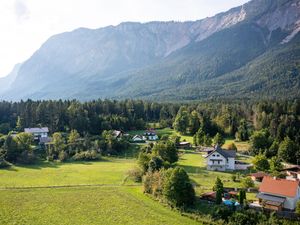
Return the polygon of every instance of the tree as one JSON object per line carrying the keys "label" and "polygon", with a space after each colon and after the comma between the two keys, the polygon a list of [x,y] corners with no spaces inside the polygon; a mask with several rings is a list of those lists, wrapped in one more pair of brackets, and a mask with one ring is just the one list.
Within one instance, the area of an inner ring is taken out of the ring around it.
{"label": "tree", "polygon": [[163,167],[163,163],[164,163],[162,159],[160,157],[156,156],[154,156],[154,158],[153,156],[149,162],[148,166],[148,170],[151,172],[158,171]]}
{"label": "tree", "polygon": [[300,215],[300,200],[298,200],[296,206],[295,212],[299,215]]}
{"label": "tree", "polygon": [[253,164],[255,169],[259,171],[268,171],[270,169],[270,165],[268,161],[268,160],[265,155],[261,154],[260,154],[256,156],[255,156],[252,161]]}
{"label": "tree", "polygon": [[22,131],[24,128],[24,121],[22,117],[18,116],[17,118],[16,127],[17,131]]}
{"label": "tree", "polygon": [[4,144],[3,145],[3,149],[5,152],[6,157],[5,159],[9,162],[16,162],[17,158],[20,154],[20,152],[18,148],[18,145],[15,139],[10,135],[8,135],[5,140]]}
{"label": "tree", "polygon": [[163,194],[169,202],[177,207],[186,207],[190,206],[194,204],[195,196],[195,191],[192,184],[191,183],[189,178],[188,175],[183,168],[175,167],[177,168],[172,169],[168,169],[171,171],[168,177],[164,180],[163,189]]}
{"label": "tree", "polygon": [[243,187],[247,189],[253,187],[254,187],[254,183],[252,179],[249,177],[245,177],[247,178],[242,179],[241,183]]}
{"label": "tree", "polygon": [[194,136],[194,144],[198,146],[199,145],[204,145],[205,143],[205,138],[206,136],[203,130],[201,129],[203,128],[199,128],[199,129]]}
{"label": "tree", "polygon": [[53,144],[55,152],[58,154],[59,152],[64,151],[65,145],[65,141],[61,133],[57,132],[53,134],[52,139]]}
{"label": "tree", "polygon": [[213,187],[213,191],[217,192],[216,193],[216,204],[221,204],[222,202],[222,196],[224,192],[224,189],[223,184],[220,178],[218,176]]}
{"label": "tree", "polygon": [[225,140],[221,134],[219,133],[218,133],[214,136],[213,140],[213,144],[216,145],[220,146],[220,148],[223,144],[224,146]]}
{"label": "tree", "polygon": [[270,163],[270,171],[275,175],[277,175],[283,168],[283,166],[280,159],[277,157],[275,156],[271,158]]}
{"label": "tree", "polygon": [[173,126],[175,130],[183,134],[185,134],[186,133],[189,122],[189,116],[187,111],[185,107],[181,107],[175,119]]}
{"label": "tree", "polygon": [[151,161],[150,154],[144,152],[140,152],[138,159],[138,164],[144,173],[146,173],[148,171],[149,165],[150,159]]}
{"label": "tree", "polygon": [[265,150],[269,148],[271,146],[272,142],[271,143],[269,132],[265,129],[266,130],[255,131],[251,137],[250,138],[250,142],[251,150],[255,155],[259,153],[260,150]]}
{"label": "tree", "polygon": [[246,120],[244,119],[243,118],[240,122],[240,126],[238,127],[238,131],[237,131],[235,136],[238,141],[245,141],[249,140],[249,133]]}
{"label": "tree", "polygon": [[281,141],[281,143],[278,150],[278,154],[279,158],[287,162],[297,164],[295,163],[300,163],[298,162],[297,161],[297,154],[298,148],[295,142],[293,141],[288,137],[286,137],[282,143]]}
{"label": "tree", "polygon": [[243,189],[242,188],[239,192],[239,196],[237,197],[239,197],[239,201],[240,205],[243,205],[246,199],[246,191]]}
{"label": "tree", "polygon": [[178,160],[178,152],[176,147],[174,143],[170,141],[165,142],[167,143],[160,142],[154,145],[153,149],[152,150],[153,154],[160,157],[165,161],[171,164],[177,162]]}
{"label": "tree", "polygon": [[71,130],[71,131],[68,138],[68,144],[73,145],[77,144],[76,143],[80,137],[80,134],[76,131],[78,130]]}
{"label": "tree", "polygon": [[194,110],[191,114],[189,120],[189,124],[188,129],[190,134],[193,135],[199,130],[200,126],[200,121],[198,112]]}

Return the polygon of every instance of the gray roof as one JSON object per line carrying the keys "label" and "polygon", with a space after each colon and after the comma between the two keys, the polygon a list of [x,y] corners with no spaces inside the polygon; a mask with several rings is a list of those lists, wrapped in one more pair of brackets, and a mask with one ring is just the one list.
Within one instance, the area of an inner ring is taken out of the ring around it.
{"label": "gray roof", "polygon": [[208,157],[212,154],[216,152],[217,152],[223,156],[227,159],[228,158],[235,158],[236,156],[236,151],[234,150],[224,150],[220,147],[218,145],[214,148],[216,149],[207,156]]}
{"label": "gray roof", "polygon": [[272,201],[277,202],[284,203],[284,202],[286,199],[287,198],[275,196],[261,193],[258,193],[256,196],[257,198],[269,201]]}
{"label": "gray roof", "polygon": [[41,128],[26,128],[23,130],[27,133],[48,133],[49,131],[48,127],[43,127]]}

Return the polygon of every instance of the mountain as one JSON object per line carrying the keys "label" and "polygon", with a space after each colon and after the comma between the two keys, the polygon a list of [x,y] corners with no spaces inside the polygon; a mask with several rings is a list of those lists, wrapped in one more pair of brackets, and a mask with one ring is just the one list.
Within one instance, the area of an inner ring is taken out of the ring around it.
{"label": "mountain", "polygon": [[223,98],[262,97],[299,97],[300,78],[299,74],[300,68],[300,0],[253,0],[248,3],[212,17],[197,21],[177,22],[122,23],[117,26],[110,26],[94,30],[83,28],[53,36],[19,68],[18,75],[8,90],[2,91],[1,98],[11,100],[16,100],[29,98],[40,99],[77,98],[83,100],[98,98],[140,98],[160,100],[183,100],[204,99],[218,97]]}
{"label": "mountain", "polygon": [[16,64],[13,69],[6,77],[2,78],[0,78],[0,94],[10,89],[12,84],[15,80],[18,74],[18,72],[21,66],[21,64]]}

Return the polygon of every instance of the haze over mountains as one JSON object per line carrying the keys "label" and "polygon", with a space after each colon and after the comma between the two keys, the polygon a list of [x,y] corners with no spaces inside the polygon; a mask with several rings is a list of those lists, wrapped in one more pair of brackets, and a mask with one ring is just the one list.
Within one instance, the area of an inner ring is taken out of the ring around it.
{"label": "haze over mountains", "polygon": [[300,97],[300,0],[253,0],[246,4],[210,18],[196,21],[176,22],[123,23],[117,26],[110,26],[94,30],[83,28],[53,36],[29,59],[21,65],[17,66],[11,74],[4,78],[0,79],[0,98],[8,100],[33,99],[73,99],[88,100],[98,98],[140,98],[160,100],[183,100],[204,99],[216,97],[226,98],[259,97]]}

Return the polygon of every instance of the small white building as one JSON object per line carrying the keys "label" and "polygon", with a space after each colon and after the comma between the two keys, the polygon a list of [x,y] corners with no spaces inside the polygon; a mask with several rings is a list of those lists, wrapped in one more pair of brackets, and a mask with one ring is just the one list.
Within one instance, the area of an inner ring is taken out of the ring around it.
{"label": "small white building", "polygon": [[25,128],[24,131],[25,133],[29,133],[33,135],[35,141],[36,140],[40,140],[41,138],[43,139],[48,138],[48,135],[49,131],[48,127],[43,127],[41,128]]}
{"label": "small white building", "polygon": [[133,142],[145,142],[146,140],[147,139],[143,136],[139,135],[135,135],[132,139]]}
{"label": "small white building", "polygon": [[263,179],[259,189],[259,193],[257,195],[259,202],[262,207],[270,209],[279,211],[283,209],[295,210],[297,202],[300,200],[300,180],[292,180],[282,179],[265,176]]}
{"label": "small white building", "polygon": [[236,151],[234,150],[224,150],[218,146],[216,146],[214,150],[209,154],[206,156],[207,164],[207,170],[219,171],[234,170],[235,170],[235,165]]}
{"label": "small white building", "polygon": [[159,137],[155,134],[153,135],[148,136],[148,140],[152,141],[156,141],[159,140]]}

